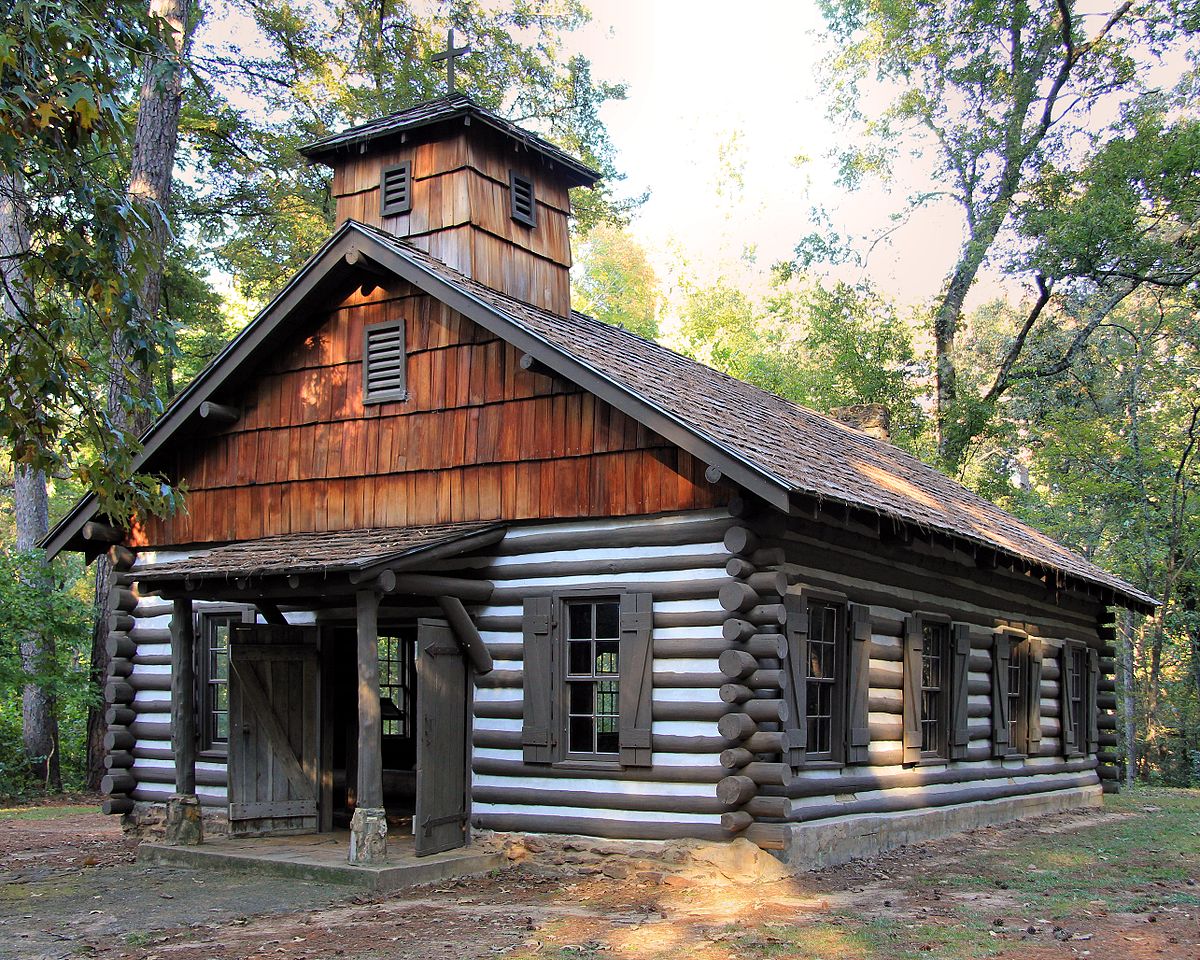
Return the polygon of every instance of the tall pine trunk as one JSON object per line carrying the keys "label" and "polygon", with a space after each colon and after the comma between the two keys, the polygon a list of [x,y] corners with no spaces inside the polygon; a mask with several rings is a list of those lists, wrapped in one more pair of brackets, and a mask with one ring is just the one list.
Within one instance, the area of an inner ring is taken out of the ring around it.
{"label": "tall pine trunk", "polygon": [[[145,356],[140,356],[131,348],[131,341],[153,339],[161,303],[165,261],[170,234],[167,216],[178,137],[183,67],[187,38],[190,0],[150,0],[150,18],[158,20],[174,54],[168,63],[151,60],[144,65],[127,197],[143,210],[150,227],[137,260],[142,267],[129,330],[114,329],[110,346],[110,370],[107,400],[107,413],[115,429],[140,436],[151,423],[146,400],[154,395],[153,371]],[[113,571],[105,558],[98,559],[96,571],[91,673],[95,681],[102,681],[108,671],[107,638],[107,602]],[[102,775],[104,723],[102,706],[88,712],[88,783],[97,786]],[[124,260],[130,264],[134,261],[132,245],[128,246]],[[140,398],[138,404],[130,404],[130,397]]]}
{"label": "tall pine trunk", "polygon": [[[22,740],[31,775],[49,790],[61,790],[57,713],[55,699],[48,682],[55,658],[55,637],[35,626],[17,639],[22,670],[26,677],[22,700]],[[30,250],[27,197],[22,173],[16,172],[0,176],[0,304],[10,320],[9,329],[21,329],[32,300],[31,284],[25,270]],[[34,554],[49,528],[48,494],[45,473],[17,462],[14,476],[15,547],[22,553]],[[49,572],[39,558],[23,569],[31,589],[44,593],[54,588]],[[20,352],[18,342],[10,348]]]}

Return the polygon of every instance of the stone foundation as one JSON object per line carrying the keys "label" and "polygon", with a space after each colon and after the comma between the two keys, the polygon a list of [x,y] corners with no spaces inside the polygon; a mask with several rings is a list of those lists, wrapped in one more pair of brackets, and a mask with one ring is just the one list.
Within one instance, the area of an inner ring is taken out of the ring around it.
{"label": "stone foundation", "polygon": [[788,846],[776,856],[795,871],[816,869],[845,863],[851,860],[869,858],[899,847],[941,838],[972,829],[1076,809],[1102,806],[1102,786],[1096,785],[1030,795],[886,814],[861,814],[800,824],[791,824]]}
{"label": "stone foundation", "polygon": [[[132,812],[124,813],[121,818],[122,829],[126,836],[149,842],[161,843],[166,841],[166,803],[137,801]],[[229,836],[229,822],[225,808],[201,807],[201,829],[205,838],[215,838]]]}

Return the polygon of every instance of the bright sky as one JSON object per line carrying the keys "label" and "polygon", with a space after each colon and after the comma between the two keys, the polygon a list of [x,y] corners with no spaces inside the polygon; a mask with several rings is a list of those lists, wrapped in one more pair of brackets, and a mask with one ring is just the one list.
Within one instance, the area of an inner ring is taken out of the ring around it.
{"label": "bright sky", "polygon": [[[822,55],[823,21],[813,1],[746,0],[735,6],[710,0],[590,0],[594,22],[570,44],[592,60],[596,78],[628,83],[628,100],[609,105],[602,114],[619,153],[617,166],[629,176],[623,189],[630,194],[652,193],[632,227],[663,277],[670,277],[681,256],[694,271],[720,271],[748,282],[747,267],[736,262],[743,249],[755,250],[759,271],[789,257],[797,241],[811,229],[809,213],[815,201],[836,208],[840,221],[862,232],[880,228],[900,199],[875,191],[848,197],[835,187],[831,152],[838,134],[826,115],[827,99],[819,84],[816,67]],[[897,233],[891,245],[877,248],[867,267],[870,278],[903,302],[915,302],[935,295],[961,241],[961,221],[952,207],[942,206]],[[722,178],[724,146],[728,161],[742,165],[744,187],[713,195]]]}

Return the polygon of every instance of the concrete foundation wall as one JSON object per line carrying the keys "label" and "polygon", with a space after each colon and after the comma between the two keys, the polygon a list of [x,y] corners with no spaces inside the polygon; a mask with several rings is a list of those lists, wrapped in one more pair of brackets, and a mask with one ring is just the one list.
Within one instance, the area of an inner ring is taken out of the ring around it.
{"label": "concrete foundation wall", "polygon": [[868,858],[899,847],[939,838],[976,828],[1080,808],[1099,807],[1102,803],[1103,788],[1097,784],[1078,788],[920,810],[881,814],[860,814],[802,824],[791,824],[787,847],[775,855],[795,871],[838,865],[854,859]]}

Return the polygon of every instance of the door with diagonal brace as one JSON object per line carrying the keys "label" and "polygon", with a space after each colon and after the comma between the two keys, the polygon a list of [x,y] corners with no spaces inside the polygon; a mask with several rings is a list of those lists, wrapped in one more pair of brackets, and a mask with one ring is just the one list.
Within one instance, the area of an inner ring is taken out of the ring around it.
{"label": "door with diagonal brace", "polygon": [[417,725],[418,734],[416,784],[417,788],[414,822],[416,853],[420,856],[464,846],[468,836],[466,780],[467,740],[467,672],[462,650],[447,622],[421,618],[418,622],[416,669],[418,678]]}
{"label": "door with diagonal brace", "polygon": [[316,628],[266,625],[239,625],[234,628],[230,646],[229,816],[232,835],[259,835],[315,832],[318,828],[320,716],[320,678]]}

